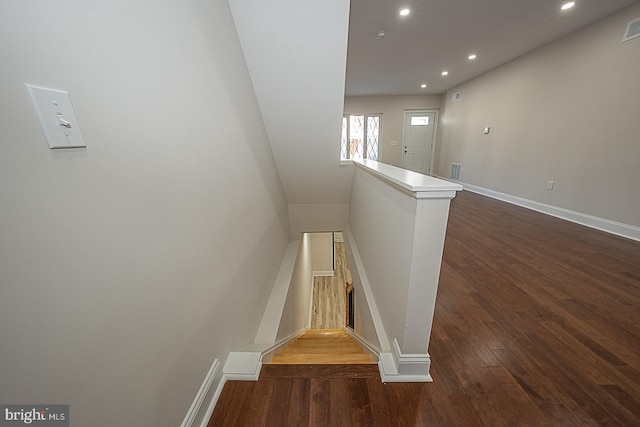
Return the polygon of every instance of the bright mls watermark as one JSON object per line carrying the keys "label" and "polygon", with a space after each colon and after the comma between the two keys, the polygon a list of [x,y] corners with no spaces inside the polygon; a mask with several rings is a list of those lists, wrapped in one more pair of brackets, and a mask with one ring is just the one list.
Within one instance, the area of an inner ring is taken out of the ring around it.
{"label": "bright mls watermark", "polygon": [[39,427],[69,427],[69,405],[37,405],[27,404],[25,405],[0,405],[0,427],[12,427],[29,425]]}

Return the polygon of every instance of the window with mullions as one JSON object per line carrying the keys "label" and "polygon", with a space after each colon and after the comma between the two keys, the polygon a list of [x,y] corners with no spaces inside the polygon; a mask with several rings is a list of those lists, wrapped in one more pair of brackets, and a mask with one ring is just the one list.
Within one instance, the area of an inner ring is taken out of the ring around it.
{"label": "window with mullions", "polygon": [[381,120],[380,114],[360,115],[343,115],[342,126],[341,151],[341,160],[356,159],[362,159],[379,160],[379,139]]}

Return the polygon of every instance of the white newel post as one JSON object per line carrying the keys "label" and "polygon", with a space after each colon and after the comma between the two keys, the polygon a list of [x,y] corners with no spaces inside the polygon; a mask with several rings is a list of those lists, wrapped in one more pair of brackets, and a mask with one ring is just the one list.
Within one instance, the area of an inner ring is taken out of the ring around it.
{"label": "white newel post", "polygon": [[355,162],[356,168],[350,208],[349,227],[354,240],[353,245],[359,253],[369,283],[361,284],[370,289],[376,309],[380,317],[378,324],[383,326],[390,341],[389,348],[381,348],[380,367],[383,381],[432,381],[429,374],[430,360],[428,352],[450,203],[456,192],[462,190],[461,185],[376,162],[366,160]]}

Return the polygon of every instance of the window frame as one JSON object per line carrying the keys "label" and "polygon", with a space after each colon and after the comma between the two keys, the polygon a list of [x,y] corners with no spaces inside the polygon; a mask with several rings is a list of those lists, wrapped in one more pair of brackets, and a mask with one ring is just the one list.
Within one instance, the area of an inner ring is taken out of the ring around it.
{"label": "window frame", "polygon": [[363,159],[367,159],[368,141],[367,135],[368,129],[368,121],[370,117],[378,117],[377,157],[377,161],[381,161],[382,153],[381,134],[382,136],[382,113],[345,113],[342,118],[343,130],[345,129],[344,124],[346,119],[346,158],[343,157],[343,151],[344,133],[341,133],[340,148],[340,164],[351,164],[353,160],[351,156],[350,143],[350,131],[351,133],[350,118],[353,116],[363,116],[363,148],[362,146]]}

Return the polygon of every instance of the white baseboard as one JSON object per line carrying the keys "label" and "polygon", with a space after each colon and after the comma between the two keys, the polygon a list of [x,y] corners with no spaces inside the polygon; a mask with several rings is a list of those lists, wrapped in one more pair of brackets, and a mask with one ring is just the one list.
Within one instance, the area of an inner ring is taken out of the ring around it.
{"label": "white baseboard", "polygon": [[276,352],[281,348],[287,345],[308,331],[310,327],[305,327],[289,335],[289,336],[266,348],[261,352],[261,359],[264,361],[265,358],[270,356]]}
{"label": "white baseboard", "polygon": [[[261,370],[263,358],[267,355],[276,351],[307,331],[307,327],[272,345],[260,344],[253,344],[247,347],[242,351],[231,352],[228,357],[222,370],[222,375],[207,405],[207,409],[203,416],[202,422],[200,427],[206,427],[225,384],[228,380],[253,381],[257,381]],[[190,408],[180,427],[192,427],[195,420],[196,420],[206,398],[210,393],[211,387],[217,374],[220,369],[221,363],[216,358],[213,364],[206,376]]]}
{"label": "white baseboard", "polygon": [[259,376],[260,370],[262,366],[261,353],[260,351],[237,351],[230,353],[223,368],[223,372],[227,380],[250,381],[257,381]]}
{"label": "white baseboard", "polygon": [[432,382],[433,380],[429,372],[430,366],[430,357],[428,353],[420,354],[403,354],[396,339],[394,339],[391,352],[380,354],[379,368],[383,382]]}
{"label": "white baseboard", "polygon": [[344,326],[342,329],[355,340],[370,353],[379,359],[380,351],[374,347],[361,337],[352,329],[348,327]]}
{"label": "white baseboard", "polygon": [[[640,227],[622,223],[550,205],[535,201],[469,184],[460,182],[466,190],[499,200],[549,215],[595,229],[629,239],[636,241],[640,241]],[[441,178],[449,180],[448,178]]]}
{"label": "white baseboard", "polygon": [[[185,417],[182,422],[181,427],[192,427],[194,422],[196,419],[204,401],[210,390],[221,364],[219,360],[215,359],[194,399]],[[221,388],[220,384],[217,388]],[[218,400],[216,396],[214,400]]]}
{"label": "white baseboard", "polygon": [[301,335],[308,330],[306,327],[295,332],[273,344],[265,343],[255,343],[242,348],[242,349],[230,353],[223,367],[223,373],[227,380],[252,381],[257,381],[262,367],[264,357],[276,351]]}
{"label": "white baseboard", "polygon": [[208,406],[206,411],[201,422],[200,427],[207,427],[209,421],[212,415],[218,400],[222,392],[223,388],[227,381],[226,377],[223,375]]}
{"label": "white baseboard", "polygon": [[315,277],[333,277],[335,274],[334,270],[327,270],[325,271],[313,271],[312,274]]}

